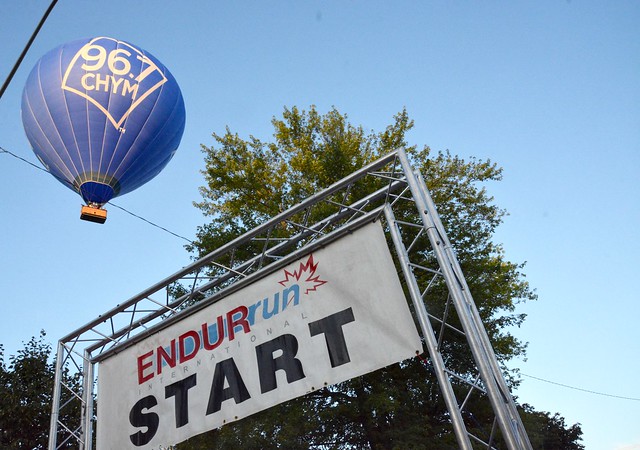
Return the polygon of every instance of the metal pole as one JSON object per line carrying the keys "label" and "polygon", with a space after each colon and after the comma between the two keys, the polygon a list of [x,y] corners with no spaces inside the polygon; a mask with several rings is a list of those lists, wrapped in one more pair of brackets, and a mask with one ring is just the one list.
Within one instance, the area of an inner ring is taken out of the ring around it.
{"label": "metal pole", "polygon": [[81,423],[83,435],[83,442],[81,445],[80,450],[91,450],[93,441],[92,425],[93,423],[93,397],[94,375],[94,365],[91,360],[91,356],[89,352],[85,350],[83,360],[84,358],[83,367],[83,398]]}
{"label": "metal pole", "polygon": [[59,416],[59,412],[61,392],[62,380],[63,357],[65,350],[63,343],[59,340],[56,359],[53,396],[52,401],[52,412],[50,422],[50,430],[49,435],[48,450],[56,450],[57,442],[57,424]]}
{"label": "metal pole", "polygon": [[495,373],[490,361],[491,357],[495,358],[493,352],[487,352],[481,335],[484,329],[481,323],[476,323],[476,317],[473,313],[473,300],[469,294],[465,295],[462,290],[464,286],[460,280],[464,280],[462,273],[456,273],[453,261],[444,249],[444,230],[438,230],[434,218],[437,214],[430,213],[425,194],[427,186],[422,186],[413,171],[404,149],[399,149],[397,154],[404,171],[410,189],[442,272],[458,314],[479,372],[496,416],[506,443],[509,449],[532,449],[527,437],[524,442],[514,424],[514,418],[507,404],[513,401],[510,394],[505,399],[505,393],[499,388],[497,379],[502,377],[501,372]]}
{"label": "metal pole", "polygon": [[448,256],[453,268],[462,287],[462,292],[466,299],[466,303],[477,327],[478,334],[481,340],[484,350],[487,354],[490,365],[495,376],[495,380],[504,400],[504,403],[508,409],[511,425],[514,429],[517,436],[524,448],[531,448],[530,442],[522,421],[500,368],[492,346],[487,333],[482,325],[482,319],[475,303],[473,299],[456,256],[455,251],[447,236],[442,223],[436,210],[435,205],[422,176],[418,171],[417,175],[418,181],[423,188],[422,191],[429,213],[433,219],[437,230],[444,244],[444,249]]}
{"label": "metal pole", "polygon": [[406,249],[402,242],[391,207],[387,204],[384,208],[385,217],[389,225],[391,235],[409,291],[426,344],[447,408],[450,414],[456,438],[461,449],[468,450],[473,449],[452,387],[445,370],[444,362],[438,348],[438,344],[432,327],[416,280],[410,268],[409,259]]}

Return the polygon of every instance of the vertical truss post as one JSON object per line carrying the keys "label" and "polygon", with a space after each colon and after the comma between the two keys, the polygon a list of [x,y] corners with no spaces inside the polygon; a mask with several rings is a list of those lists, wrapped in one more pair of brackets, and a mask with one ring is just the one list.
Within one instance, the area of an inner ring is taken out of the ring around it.
{"label": "vertical truss post", "polygon": [[438,349],[438,343],[427,313],[424,301],[423,301],[417,281],[411,269],[408,254],[403,242],[391,207],[387,204],[384,209],[385,218],[390,228],[390,232],[408,288],[425,341],[430,356],[433,364],[435,373],[442,392],[445,403],[450,414],[455,435],[460,449],[469,450],[473,448],[468,435],[454,392],[447,374],[442,356]]}
{"label": "vertical truss post", "polygon": [[486,352],[488,361],[498,389],[500,393],[500,397],[507,412],[509,423],[513,430],[514,437],[521,446],[516,448],[526,448],[530,450],[531,446],[523,424],[500,368],[492,346],[487,333],[482,324],[482,319],[468,287],[460,266],[455,254],[453,247],[449,241],[432,199],[421,174],[417,173],[418,181],[423,188],[423,192],[429,213],[434,219],[436,229],[444,244],[444,249],[460,284],[462,293],[465,297],[465,301],[473,318],[472,322],[477,328],[478,335],[481,340],[483,351]]}
{"label": "vertical truss post", "polygon": [[64,344],[60,341],[57,348],[54,383],[54,388],[52,402],[52,413],[50,422],[49,443],[48,450],[55,450],[57,445],[57,435],[59,415],[61,392],[63,377]]}
{"label": "vertical truss post", "polygon": [[474,302],[467,285],[452,247],[448,239],[423,179],[414,173],[406,153],[403,149],[399,149],[397,154],[404,171],[408,185],[430,241],[467,339],[470,348],[505,441],[510,450],[528,450],[532,449],[513,400],[499,367],[498,363]]}
{"label": "vertical truss post", "polygon": [[83,436],[82,434],[83,441],[80,446],[80,450],[92,450],[93,436],[92,428],[93,420],[93,407],[94,365],[91,361],[91,357],[89,352],[85,349],[83,360],[83,379],[82,402],[82,424]]}

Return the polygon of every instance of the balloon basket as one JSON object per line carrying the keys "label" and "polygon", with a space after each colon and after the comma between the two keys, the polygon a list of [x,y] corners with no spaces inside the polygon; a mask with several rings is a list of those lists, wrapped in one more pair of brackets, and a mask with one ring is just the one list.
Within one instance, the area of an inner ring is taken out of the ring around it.
{"label": "balloon basket", "polygon": [[106,220],[107,216],[107,210],[90,206],[82,205],[80,219],[91,222],[103,224]]}

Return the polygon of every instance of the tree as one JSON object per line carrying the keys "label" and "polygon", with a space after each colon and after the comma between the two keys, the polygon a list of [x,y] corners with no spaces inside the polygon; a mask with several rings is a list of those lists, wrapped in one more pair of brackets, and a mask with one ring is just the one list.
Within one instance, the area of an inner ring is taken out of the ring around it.
{"label": "tree", "polygon": [[[45,332],[42,330],[38,338],[32,337],[17,354],[9,357],[8,364],[4,359],[4,350],[0,345],[0,449],[47,449],[52,403],[52,397],[55,373],[55,362],[51,361],[51,345],[45,342]],[[65,414],[71,414],[75,419],[80,417],[79,400],[72,400],[65,410]],[[78,387],[79,378],[65,371],[65,384]],[[73,443],[68,443],[64,448],[74,448]],[[69,396],[65,395],[64,402]]]}
{"label": "tree", "polygon": [[523,404],[520,411],[525,428],[529,430],[529,435],[533,448],[543,450],[553,450],[557,449],[574,450],[581,450],[585,447],[579,443],[582,435],[582,431],[579,424],[575,424],[569,427],[565,423],[565,419],[556,412],[553,416],[549,413],[536,411],[530,404]]}
{"label": "tree", "polygon": [[[503,363],[525,353],[526,346],[508,331],[510,327],[520,325],[526,316],[515,312],[516,303],[537,298],[520,272],[523,266],[506,260],[502,247],[491,240],[506,211],[494,205],[483,184],[501,179],[501,169],[494,163],[473,158],[466,160],[445,152],[432,153],[429,147],[418,148],[407,144],[406,134],[414,126],[405,109],[395,116],[392,124],[381,132],[368,132],[349,123],[346,116],[333,109],[323,116],[313,106],[307,111],[285,108],[282,119],[273,117],[273,142],[264,142],[252,135],[246,141],[227,128],[223,135],[213,134],[216,145],[202,148],[205,155],[205,186],[201,187],[202,201],[195,204],[210,220],[198,229],[196,241],[187,249],[198,255],[204,255],[289,207],[383,155],[401,146],[405,148],[413,163],[423,174],[441,215],[499,359]],[[373,449],[420,448],[457,448],[444,403],[430,366],[419,359],[412,359],[341,384],[320,390],[193,439],[179,449],[220,448],[369,448]],[[462,338],[450,340],[442,350],[450,365],[459,373],[471,375],[474,365]],[[470,428],[490,429],[492,414],[481,408],[466,419]],[[446,290],[443,282],[436,290]]]}

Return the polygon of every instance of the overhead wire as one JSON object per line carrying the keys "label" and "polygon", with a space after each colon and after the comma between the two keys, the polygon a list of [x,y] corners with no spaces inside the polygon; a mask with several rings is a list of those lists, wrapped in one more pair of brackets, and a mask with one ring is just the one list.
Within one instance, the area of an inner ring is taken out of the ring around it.
{"label": "overhead wire", "polygon": [[549,380],[520,372],[520,374],[526,377],[530,378],[547,383],[570,389],[588,393],[598,395],[614,398],[635,401],[640,401],[640,398],[639,398],[610,394],[596,391],[577,387]]}
{"label": "overhead wire", "polygon": [[172,235],[181,239],[185,240],[190,243],[193,243],[193,241],[189,239],[155,223],[150,221],[149,220],[130,211],[121,206],[117,205],[112,202],[108,202],[108,204],[117,208],[145,222],[166,232]]}
{"label": "overhead wire", "polygon": [[4,93],[27,53],[34,40],[50,14],[58,0],[53,0],[50,4],[27,43],[17,60],[5,81],[0,89],[0,97],[1,99]]}
{"label": "overhead wire", "polygon": [[[633,401],[640,401],[640,398],[630,397],[611,394],[590,390],[569,385],[526,374],[518,370],[518,374],[533,379],[555,385],[566,388],[588,393],[598,395],[614,398]],[[427,358],[417,353],[417,357],[425,368],[430,372],[435,373],[429,362]]]}
{"label": "overhead wire", "polygon": [[[147,223],[148,224],[153,226],[174,236],[184,240],[190,243],[194,242],[186,237],[172,231],[145,218],[128,210],[125,208],[112,202],[108,202],[108,204],[117,208]],[[45,168],[38,165],[0,146],[0,153],[5,153],[35,168],[55,177],[56,176]],[[60,180],[67,184],[69,183],[65,180]],[[58,177],[55,178],[59,179]]]}

